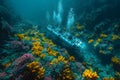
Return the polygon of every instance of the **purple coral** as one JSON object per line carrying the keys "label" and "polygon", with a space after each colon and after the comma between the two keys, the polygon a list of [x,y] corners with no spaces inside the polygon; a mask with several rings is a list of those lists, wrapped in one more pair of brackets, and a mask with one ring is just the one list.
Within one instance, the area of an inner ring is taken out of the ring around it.
{"label": "purple coral", "polygon": [[23,64],[27,61],[30,60],[34,60],[35,59],[32,54],[26,53],[14,61],[14,64],[17,65]]}
{"label": "purple coral", "polygon": [[12,45],[11,46],[12,49],[16,49],[20,48],[24,50],[27,49],[29,49],[29,46],[24,46],[23,42],[19,41],[18,41],[14,40],[16,41],[12,41],[8,42]]}
{"label": "purple coral", "polygon": [[18,80],[22,78],[23,77],[23,73],[26,69],[26,65],[35,59],[33,55],[29,53],[26,53],[24,54],[20,57],[15,60],[11,66],[11,70],[9,74],[10,78],[13,78],[10,80]]}
{"label": "purple coral", "polygon": [[52,80],[52,79],[51,75],[50,77],[45,77],[45,79],[43,80]]}
{"label": "purple coral", "polygon": [[78,68],[79,72],[81,72],[86,68],[81,64],[83,63],[77,62],[76,61],[76,65],[79,69]]}
{"label": "purple coral", "polygon": [[33,55],[28,53],[27,53],[23,55],[14,61],[12,66],[14,67],[12,71],[12,73],[18,74],[19,73],[26,68],[27,63],[28,63],[34,60],[35,59]]}
{"label": "purple coral", "polygon": [[1,72],[0,75],[0,79],[6,76],[7,74],[5,72]]}

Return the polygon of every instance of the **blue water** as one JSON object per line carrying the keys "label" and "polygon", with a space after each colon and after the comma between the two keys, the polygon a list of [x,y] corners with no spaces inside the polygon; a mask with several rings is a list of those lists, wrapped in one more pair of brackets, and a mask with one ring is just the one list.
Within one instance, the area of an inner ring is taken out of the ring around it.
{"label": "blue water", "polygon": [[[0,80],[120,80],[120,4],[120,0],[62,0],[0,0]],[[34,67],[29,67],[30,64]],[[87,69],[90,72],[86,72]]]}

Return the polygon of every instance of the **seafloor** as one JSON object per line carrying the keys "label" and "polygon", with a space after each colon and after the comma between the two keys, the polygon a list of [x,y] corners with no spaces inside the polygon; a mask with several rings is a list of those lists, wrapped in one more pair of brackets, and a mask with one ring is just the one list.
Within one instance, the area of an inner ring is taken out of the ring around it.
{"label": "seafloor", "polygon": [[[50,23],[51,27],[52,26],[49,30],[49,26],[47,27],[48,26],[35,25],[28,21],[23,20],[20,16],[15,16],[16,14],[9,11],[8,7],[2,4],[0,4],[0,80],[120,80],[120,13],[118,10],[120,9],[119,4],[112,3],[107,4],[104,4],[104,8],[103,6],[98,7],[95,9],[90,10],[85,13],[81,13],[82,17],[79,17],[79,19],[75,21],[74,25],[71,27],[69,32],[72,36],[68,37],[65,33],[67,30],[62,26],[59,32],[58,33],[54,33],[54,31],[57,31],[56,24]],[[74,42],[68,43],[76,38],[81,40],[81,44],[85,42],[85,45],[79,48],[74,45],[68,45],[74,43]],[[65,41],[66,40],[62,38],[68,38],[69,41]],[[55,35],[59,33],[61,34],[57,35]]]}

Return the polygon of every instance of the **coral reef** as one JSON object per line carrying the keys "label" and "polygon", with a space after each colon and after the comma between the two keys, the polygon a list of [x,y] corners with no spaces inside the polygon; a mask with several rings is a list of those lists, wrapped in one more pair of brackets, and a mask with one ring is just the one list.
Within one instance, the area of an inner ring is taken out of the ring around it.
{"label": "coral reef", "polygon": [[[52,40],[51,40],[44,36],[44,34],[43,34],[38,31],[38,32],[35,30],[28,30],[24,31],[19,34],[15,34],[14,38],[16,38],[16,40],[14,41],[10,41],[7,43],[12,45],[10,49],[15,50],[11,52],[14,52],[17,56],[13,57],[13,62],[9,61],[2,65],[6,67],[7,73],[4,78],[9,79],[18,79],[27,80],[25,79],[34,80],[38,80],[42,79],[49,80],[49,79],[53,80],[58,78],[58,80],[74,80],[75,78],[79,78],[79,76],[81,72],[82,69],[83,71],[82,65],[78,65],[76,64],[76,60],[74,56],[70,56],[67,51],[60,48],[56,46],[57,45],[53,43]],[[18,56],[18,54],[17,49],[20,49],[21,53],[20,52]],[[21,49],[26,46],[27,46],[31,49],[23,48],[25,49]],[[76,74],[76,71],[78,68],[79,70]],[[24,53],[23,55],[23,52],[30,52],[28,53]],[[21,57],[16,57],[19,56]],[[21,55],[23,56],[20,56]],[[68,67],[65,67],[66,66]]]}
{"label": "coral reef", "polygon": [[31,76],[30,80],[31,79],[32,80],[32,79],[36,80],[40,80],[40,79],[44,78],[44,74],[45,70],[44,68],[40,66],[39,62],[36,61],[35,63],[35,61],[30,63],[27,65],[28,70],[29,68],[29,73]]}
{"label": "coral reef", "polygon": [[[26,20],[22,19],[22,22],[15,14],[10,12],[8,7],[4,5],[4,0],[1,0],[0,7],[0,80],[120,80],[120,26],[119,5],[120,1],[118,0],[117,3],[111,0],[103,0],[99,1],[95,0],[89,0],[87,4],[85,0],[76,1],[78,0],[71,2],[70,0],[69,4],[73,3],[75,2],[75,6],[73,5],[72,7],[76,7],[76,9],[73,8],[67,9],[69,5],[63,6],[68,1],[60,0],[58,6],[58,10],[56,13],[53,9],[53,20],[50,20],[52,11],[47,12],[47,18],[50,23],[46,28],[45,25],[39,25],[35,23],[30,22]],[[65,12],[63,15],[63,8],[66,8]],[[81,7],[76,5],[80,3]],[[42,23],[41,19],[40,23]]]}
{"label": "coral reef", "polygon": [[98,80],[96,79],[100,77],[98,75],[95,71],[94,73],[92,69],[88,70],[90,69],[86,69],[83,73],[82,76],[89,80]]}

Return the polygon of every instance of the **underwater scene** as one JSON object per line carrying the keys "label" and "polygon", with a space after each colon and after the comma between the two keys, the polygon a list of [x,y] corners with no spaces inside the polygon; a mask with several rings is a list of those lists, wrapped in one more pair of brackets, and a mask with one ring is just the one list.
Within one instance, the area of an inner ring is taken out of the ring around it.
{"label": "underwater scene", "polygon": [[0,0],[0,80],[120,80],[120,0]]}

